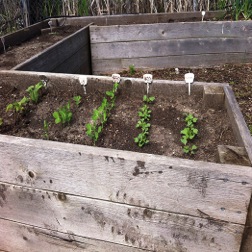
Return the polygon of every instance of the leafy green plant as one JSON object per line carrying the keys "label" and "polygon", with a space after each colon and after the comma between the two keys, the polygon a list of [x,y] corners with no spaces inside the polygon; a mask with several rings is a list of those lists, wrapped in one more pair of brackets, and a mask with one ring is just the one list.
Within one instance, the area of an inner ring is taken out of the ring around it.
{"label": "leafy green plant", "polygon": [[20,101],[12,103],[7,105],[6,109],[6,113],[7,112],[11,110],[13,110],[18,113],[22,112],[29,101],[30,99],[24,96]]}
{"label": "leafy green plant", "polygon": [[195,145],[191,145],[190,142],[196,137],[198,133],[198,129],[196,128],[195,127],[195,123],[199,120],[191,114],[186,114],[186,116],[184,120],[186,124],[186,127],[180,132],[182,135],[181,139],[180,139],[183,145],[183,149],[184,153],[192,155],[193,153],[194,155],[198,147]]}
{"label": "leafy green plant", "polygon": [[79,106],[81,102],[82,97],[80,96],[74,96],[73,99],[77,107],[78,106]]}
{"label": "leafy green plant", "polygon": [[146,95],[144,95],[143,98],[144,105],[141,107],[138,113],[138,115],[140,118],[138,121],[136,125],[136,128],[140,128],[141,129],[141,133],[136,137],[134,138],[134,142],[140,147],[142,147],[148,143],[149,143],[148,137],[149,133],[149,128],[150,130],[151,124],[149,123],[151,116],[151,111],[149,107],[146,103],[150,103],[154,102],[155,98],[156,97],[149,97]]}
{"label": "leafy green plant", "polygon": [[130,75],[134,75],[136,71],[135,68],[135,67],[132,63],[130,66],[129,64],[129,69]]}
{"label": "leafy green plant", "polygon": [[3,120],[4,119],[0,118],[0,127],[3,123]]}
{"label": "leafy green plant", "polygon": [[92,119],[91,123],[86,124],[86,133],[94,142],[94,146],[98,140],[101,133],[110,115],[111,111],[114,107],[115,106],[116,94],[119,85],[118,83],[114,83],[112,90],[108,91],[106,91],[106,95],[108,99],[104,97],[101,104],[98,108],[93,111]]}
{"label": "leafy green plant", "polygon": [[64,106],[60,107],[58,110],[53,112],[53,116],[55,120],[56,125],[57,124],[61,123],[64,124],[69,123],[72,119],[72,113],[70,109],[70,102],[69,102]]}
{"label": "leafy green plant", "polygon": [[251,0],[232,0],[232,9],[231,11],[233,16],[235,20],[239,20],[239,19],[241,15],[247,20],[252,18],[252,4]]}
{"label": "leafy green plant", "polygon": [[32,85],[28,87],[26,91],[29,93],[30,98],[34,103],[38,103],[39,95],[39,90],[43,87],[44,87],[43,83],[42,82],[38,82],[36,85]]}
{"label": "leafy green plant", "polygon": [[43,123],[44,132],[44,136],[48,141],[49,137],[49,124],[45,119]]}

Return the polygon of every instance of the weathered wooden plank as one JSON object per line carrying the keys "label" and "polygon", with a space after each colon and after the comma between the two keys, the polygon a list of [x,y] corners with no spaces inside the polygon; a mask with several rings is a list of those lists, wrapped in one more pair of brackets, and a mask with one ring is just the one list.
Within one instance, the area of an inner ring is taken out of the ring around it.
{"label": "weathered wooden plank", "polygon": [[211,22],[173,23],[150,24],[130,25],[102,26],[90,26],[90,33],[91,43],[114,42],[136,41],[161,40],[165,40],[187,38],[237,38],[252,37],[252,21],[224,22],[217,22],[209,21]]}
{"label": "weathered wooden plank", "polygon": [[[104,240],[109,242],[162,252],[171,251],[210,251],[224,251],[235,252],[239,250],[244,226],[231,222],[224,222],[220,220],[206,217],[202,211],[202,218],[196,218],[192,216],[159,211],[145,207],[141,208],[125,204],[121,204],[71,195],[59,192],[43,190],[1,183],[0,182],[1,198],[1,218],[8,219],[34,226],[85,237],[92,239]],[[136,186],[137,191],[142,189]]]}
{"label": "weathered wooden plank", "polygon": [[233,130],[238,142],[240,143],[240,145],[245,147],[247,153],[250,160],[250,163],[252,163],[252,138],[249,130],[243,117],[239,107],[236,101],[235,96],[231,88],[231,87],[226,86],[228,87],[224,87],[225,97],[226,95],[226,100],[225,104],[229,115]]}
{"label": "weathered wooden plank", "polygon": [[[35,71],[43,71],[48,72],[52,71],[57,68],[59,64],[66,63],[67,59],[80,50],[81,48],[89,51],[89,26],[83,28],[71,35],[58,42],[45,50],[13,68],[14,70]],[[90,62],[89,58],[85,61]],[[83,62],[77,62],[81,65]],[[90,75],[90,72],[85,73]],[[88,53],[87,56],[91,56]],[[71,69],[71,66],[68,67]]]}
{"label": "weathered wooden plank", "polygon": [[1,135],[0,140],[0,158],[1,162],[0,173],[0,181],[22,185],[28,185],[47,190],[61,191],[66,193],[79,195],[127,204],[201,217],[203,212],[207,216],[217,219],[241,224],[245,223],[252,185],[252,171],[246,167],[202,162],[198,162],[161,156],[108,149],[40,140],[35,140]]}
{"label": "weathered wooden plank", "polygon": [[134,58],[102,59],[93,59],[92,64],[93,74],[110,73],[116,72],[129,69],[129,65],[134,65],[136,69],[139,68],[148,70],[151,69],[158,69],[174,67],[207,67],[219,65],[227,63],[238,63],[242,62],[244,63],[248,63],[252,61],[252,53],[230,53],[208,54],[183,55],[160,57],[138,58]]}
{"label": "weathered wooden plank", "polygon": [[200,39],[196,38],[186,39],[171,40],[141,41],[123,42],[107,43],[103,43],[91,44],[91,49],[92,59],[100,59],[98,60],[107,59],[129,58],[133,59],[138,58],[159,57],[183,55],[213,54],[224,53],[252,53],[252,37],[250,38],[241,38],[237,39],[233,38],[212,38]]}
{"label": "weathered wooden plank", "polygon": [[97,240],[90,239],[83,237],[77,236],[69,231],[64,233],[28,225],[2,219],[0,219],[0,251],[19,252],[25,252],[29,251],[36,252],[67,252],[71,251],[80,252],[112,252],[142,252],[147,250],[138,249],[133,247],[120,245],[115,243],[113,243]]}
{"label": "weathered wooden plank", "polygon": [[[17,45],[34,37],[41,34],[41,29],[49,27],[48,26],[48,21],[43,21],[25,28],[17,31],[13,33],[2,36],[4,38],[5,44],[5,46],[7,49],[10,45],[11,46]],[[0,52],[4,51],[3,50],[3,46],[1,41],[0,46]]]}
{"label": "weathered wooden plank", "polygon": [[[58,19],[60,24],[62,22],[67,24],[74,25],[80,25],[87,24],[92,22],[96,25],[125,25],[129,24],[160,23],[164,23],[178,21],[185,21],[189,20],[200,21],[202,17],[201,12],[181,12],[179,13],[155,13],[151,14],[149,13],[118,15],[97,16],[89,17],[68,18]],[[210,11],[206,13],[205,18],[206,20],[212,18],[218,18],[222,17],[225,13],[224,11]]]}

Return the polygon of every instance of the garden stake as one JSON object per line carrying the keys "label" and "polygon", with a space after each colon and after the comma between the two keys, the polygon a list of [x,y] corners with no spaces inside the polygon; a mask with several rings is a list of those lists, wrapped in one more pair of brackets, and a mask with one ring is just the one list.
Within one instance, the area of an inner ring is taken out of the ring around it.
{"label": "garden stake", "polygon": [[144,74],[143,76],[143,80],[144,80],[147,86],[147,96],[149,92],[149,86],[152,82],[153,76],[150,74]]}
{"label": "garden stake", "polygon": [[87,94],[86,89],[87,81],[87,77],[85,76],[79,76],[79,82],[82,87],[83,85],[84,94]]}
{"label": "garden stake", "polygon": [[190,97],[191,91],[191,84],[193,83],[194,79],[194,74],[192,73],[189,73],[185,74],[185,82],[188,83],[188,94]]}

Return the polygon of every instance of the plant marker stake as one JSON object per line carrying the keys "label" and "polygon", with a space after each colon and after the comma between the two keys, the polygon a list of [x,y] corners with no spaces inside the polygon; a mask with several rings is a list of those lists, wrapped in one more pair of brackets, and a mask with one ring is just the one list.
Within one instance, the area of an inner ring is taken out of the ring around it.
{"label": "plant marker stake", "polygon": [[52,22],[51,19],[48,23],[48,25],[50,26],[51,34],[52,32]]}
{"label": "plant marker stake", "polygon": [[84,94],[88,93],[86,92],[87,78],[86,76],[79,76],[79,82],[82,87],[83,85]]}
{"label": "plant marker stake", "polygon": [[4,37],[1,37],[1,41],[3,45],[4,53],[6,52],[5,44],[5,40]]}
{"label": "plant marker stake", "polygon": [[143,77],[144,82],[147,84],[147,96],[149,92],[149,85],[152,83],[153,77],[151,74],[144,74]]}
{"label": "plant marker stake", "polygon": [[204,19],[204,17],[206,13],[205,11],[202,11],[202,23]]}
{"label": "plant marker stake", "polygon": [[118,83],[119,85],[120,81],[120,74],[112,74],[113,83]]}
{"label": "plant marker stake", "polygon": [[185,82],[188,83],[188,95],[192,94],[191,93],[191,89],[190,85],[193,83],[194,79],[194,74],[192,73],[186,73],[185,76]]}

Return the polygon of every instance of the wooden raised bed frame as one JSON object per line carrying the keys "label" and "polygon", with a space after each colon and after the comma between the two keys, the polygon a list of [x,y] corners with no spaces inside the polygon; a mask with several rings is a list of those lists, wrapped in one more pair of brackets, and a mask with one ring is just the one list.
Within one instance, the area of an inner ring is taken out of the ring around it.
{"label": "wooden raised bed frame", "polygon": [[[137,251],[201,251],[244,251],[249,252],[251,248],[251,209],[248,211],[252,189],[252,176],[251,167],[202,162],[148,154],[40,140],[36,140],[0,135],[0,251],[68,251],[72,248],[76,251],[120,251],[124,252]],[[74,85],[79,85],[78,75],[57,74],[13,71],[1,71],[0,78],[4,84],[7,80],[11,85],[18,85],[21,79],[24,87],[35,83],[41,79],[41,75],[45,76],[56,85],[62,88],[70,82]],[[246,150],[251,162],[252,152],[252,140],[229,85],[210,84],[222,87],[225,94],[225,105],[233,122],[234,133],[240,143]],[[108,77],[89,76],[87,89],[103,87],[112,84],[112,79]],[[153,89],[156,85],[160,92],[173,85],[185,85],[181,82],[154,81]],[[146,85],[139,79],[130,79],[132,86]],[[203,88],[207,83],[195,83],[194,88]]]}

